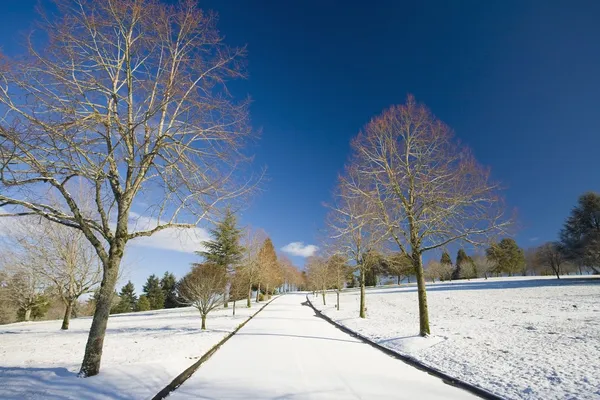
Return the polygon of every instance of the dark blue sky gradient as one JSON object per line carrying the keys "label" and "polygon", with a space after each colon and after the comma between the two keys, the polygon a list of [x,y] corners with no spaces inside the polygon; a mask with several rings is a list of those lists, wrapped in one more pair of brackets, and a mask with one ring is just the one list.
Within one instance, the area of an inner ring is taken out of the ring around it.
{"label": "dark blue sky gradient", "polygon": [[[349,155],[349,141],[370,118],[392,104],[402,103],[410,92],[455,130],[457,136],[472,148],[480,162],[491,167],[493,176],[505,183],[508,203],[518,209],[522,228],[516,238],[525,248],[554,238],[580,193],[590,190],[600,191],[600,1],[526,1],[518,0],[464,1],[279,1],[207,0],[200,4],[220,13],[219,28],[231,45],[248,45],[249,80],[233,84],[235,94],[252,96],[252,124],[263,133],[256,151],[257,165],[268,165],[269,177],[264,190],[244,213],[242,222],[263,228],[272,236],[277,249],[294,240],[314,244],[325,213],[321,203],[328,200],[337,176]],[[32,1],[3,1],[0,44],[6,51],[15,51],[16,30],[26,29],[34,17]]]}

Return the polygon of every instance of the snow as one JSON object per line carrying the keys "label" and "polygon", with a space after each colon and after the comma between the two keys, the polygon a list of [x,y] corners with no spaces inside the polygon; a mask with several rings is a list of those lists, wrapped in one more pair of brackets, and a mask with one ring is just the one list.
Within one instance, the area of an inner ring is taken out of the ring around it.
{"label": "snow", "polygon": [[432,336],[425,338],[418,336],[418,311],[416,286],[366,290],[367,319],[358,319],[359,293],[355,290],[345,292],[340,295],[340,311],[335,310],[335,293],[327,294],[327,306],[323,306],[321,297],[310,297],[312,303],[330,317],[345,326],[399,353],[410,356],[429,366],[503,397],[511,399],[600,399],[600,279],[592,277],[570,277],[563,279],[522,277],[483,279],[428,285],[428,302]]}
{"label": "snow", "polygon": [[215,310],[208,315],[206,331],[201,331],[201,320],[198,311],[193,308],[183,308],[114,315],[109,318],[100,374],[86,379],[76,377],[83,355],[91,318],[72,319],[69,331],[59,331],[61,321],[52,321],[21,323],[0,326],[0,399],[147,399],[154,395],[225,336],[259,309],[262,304],[254,304],[249,310],[239,302],[235,317],[231,316],[231,308]]}
{"label": "snow", "polygon": [[333,399],[337,400],[352,399],[470,399],[475,397],[467,392],[444,383],[439,379],[397,360],[343,332],[319,317],[306,305],[301,305],[306,299],[306,294],[289,294],[277,298],[246,325],[197,370],[193,376],[169,396],[168,400],[197,399]]}

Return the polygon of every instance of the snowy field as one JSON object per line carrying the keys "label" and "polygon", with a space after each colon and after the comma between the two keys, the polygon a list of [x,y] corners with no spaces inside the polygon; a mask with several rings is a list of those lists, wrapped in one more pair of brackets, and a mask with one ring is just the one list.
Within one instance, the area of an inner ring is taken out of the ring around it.
{"label": "snowy field", "polygon": [[321,297],[309,297],[314,305],[336,321],[365,336],[400,353],[408,355],[441,371],[509,399],[600,399],[600,279],[573,277],[558,280],[550,278],[497,278],[446,283],[428,284],[428,300],[432,336],[424,339],[418,336],[417,292],[414,286],[367,290],[367,319],[358,319],[359,293],[354,290],[342,293],[340,300],[340,311],[335,310],[335,293],[327,294],[327,306],[323,306]]}
{"label": "snowy field", "polygon": [[237,306],[235,318],[231,314],[231,308],[214,310],[207,318],[207,331],[200,331],[201,321],[198,311],[193,308],[183,308],[114,315],[109,318],[100,374],[94,377],[82,379],[76,377],[83,355],[91,318],[73,318],[69,331],[59,331],[61,321],[18,323],[0,326],[0,399],[149,399],[213,346],[261,307],[263,303],[254,305],[251,309]]}

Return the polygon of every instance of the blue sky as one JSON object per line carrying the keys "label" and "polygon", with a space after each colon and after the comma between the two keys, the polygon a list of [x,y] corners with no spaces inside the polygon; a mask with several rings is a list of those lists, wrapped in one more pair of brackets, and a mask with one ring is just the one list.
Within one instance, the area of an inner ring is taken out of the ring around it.
{"label": "blue sky", "polygon": [[[252,125],[263,133],[255,148],[257,166],[268,166],[268,182],[241,216],[242,223],[265,229],[278,249],[291,242],[315,244],[326,212],[321,203],[328,200],[336,178],[348,156],[350,140],[363,125],[389,105],[402,102],[410,92],[456,131],[456,135],[473,149],[479,161],[491,167],[494,177],[505,183],[507,202],[518,210],[521,228],[515,238],[526,248],[554,238],[578,196],[588,190],[600,191],[600,170],[598,166],[600,143],[600,2],[592,1],[393,1],[280,1],[206,0],[200,4],[221,14],[219,28],[230,45],[248,45],[248,80],[234,83],[233,92],[240,96],[252,96]],[[128,255],[129,275],[139,288],[149,273],[170,270],[181,276],[196,256],[147,246],[132,246]],[[0,45],[9,54],[17,51],[18,30],[26,30],[35,17],[33,0],[4,0]],[[301,256],[292,258],[299,265],[304,264]]]}

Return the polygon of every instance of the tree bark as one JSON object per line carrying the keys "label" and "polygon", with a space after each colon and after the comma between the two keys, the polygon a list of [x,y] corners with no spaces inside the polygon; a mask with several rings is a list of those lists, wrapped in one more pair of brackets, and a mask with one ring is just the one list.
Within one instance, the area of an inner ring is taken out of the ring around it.
{"label": "tree bark", "polygon": [[29,309],[26,309],[24,316],[24,321],[30,321],[31,313],[31,308],[27,308]]}
{"label": "tree bark", "polygon": [[103,265],[103,277],[89,334],[84,357],[79,375],[81,377],[89,377],[99,374],[103,345],[104,339],[112,301],[118,275],[118,271],[123,254],[125,243],[125,239],[120,239],[121,243],[112,245],[109,253],[109,257],[105,265]]}
{"label": "tree bark", "polygon": [[202,314],[201,317],[201,328],[202,330],[206,330],[206,315]]}
{"label": "tree bark", "polygon": [[365,307],[365,274],[363,269],[361,267],[360,278],[361,282],[360,283],[360,307],[359,314],[360,318],[366,318]]}
{"label": "tree bark", "polygon": [[252,289],[251,284],[248,290],[247,303],[247,308],[251,308],[251,301]]}
{"label": "tree bark", "polygon": [[261,300],[259,299],[260,293],[260,284],[259,282],[257,289],[256,302],[257,303]]}
{"label": "tree bark", "polygon": [[340,308],[340,304],[339,302],[340,294],[339,290],[336,291],[337,297],[337,309],[339,312]]}
{"label": "tree bark", "polygon": [[325,289],[323,289],[322,292],[323,305],[326,305],[326,296]]}
{"label": "tree bark", "polygon": [[228,308],[229,294],[229,286],[227,286],[226,289],[224,296],[224,308]]}
{"label": "tree bark", "polygon": [[73,305],[73,301],[71,300],[67,300],[66,304],[66,308],[61,328],[61,330],[67,330],[69,329],[70,319],[72,313]]}
{"label": "tree bark", "polygon": [[416,272],[416,276],[418,289],[419,316],[420,322],[420,336],[428,336],[430,332],[428,313],[427,299],[426,292],[424,274],[421,254],[413,251],[412,257]]}
{"label": "tree bark", "polygon": [[231,315],[235,316],[236,308],[236,301],[234,298],[233,302],[233,306],[232,308],[233,314]]}

